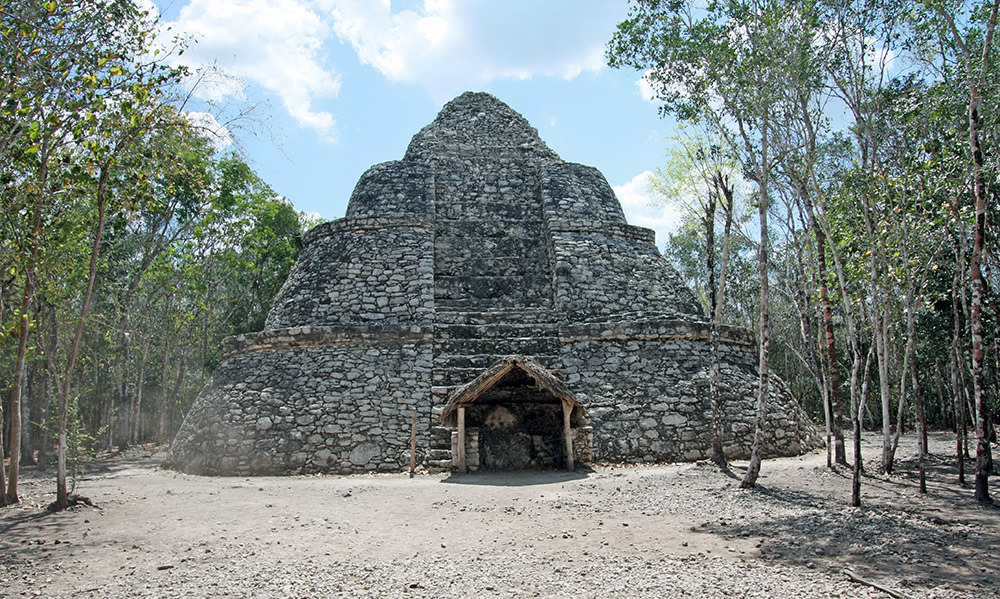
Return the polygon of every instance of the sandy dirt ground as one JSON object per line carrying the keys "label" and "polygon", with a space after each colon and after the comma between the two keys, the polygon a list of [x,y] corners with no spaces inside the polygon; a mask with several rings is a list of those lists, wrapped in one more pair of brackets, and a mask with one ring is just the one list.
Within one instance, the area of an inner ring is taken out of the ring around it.
{"label": "sandy dirt ground", "polygon": [[[55,491],[51,474],[27,470],[23,476],[23,504],[0,509],[0,597],[796,597],[1000,597],[1000,509],[980,507],[972,498],[972,488],[957,486],[951,436],[932,434],[928,495],[917,494],[914,438],[905,438],[897,456],[897,475],[865,475],[862,508],[850,508],[850,471],[826,469],[825,452],[765,461],[758,491],[739,490],[740,462],[730,477],[707,463],[630,466],[601,465],[588,472],[520,472],[514,473],[323,476],[228,478],[188,476],[159,468],[162,451],[143,447],[93,462],[75,490],[96,503],[55,514],[44,511]],[[865,447],[868,473],[876,473],[879,450],[874,439]],[[999,476],[991,481],[1000,497]]]}

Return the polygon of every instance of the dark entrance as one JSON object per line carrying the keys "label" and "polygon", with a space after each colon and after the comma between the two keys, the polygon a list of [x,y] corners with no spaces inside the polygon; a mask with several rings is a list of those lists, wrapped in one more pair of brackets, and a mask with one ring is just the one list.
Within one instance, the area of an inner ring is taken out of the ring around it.
{"label": "dark entrance", "polygon": [[[440,416],[442,424],[456,429],[452,445],[453,468],[466,473],[470,467],[490,470],[510,470],[532,468],[576,468],[575,437],[580,426],[586,426],[586,412],[583,406],[551,372],[529,357],[512,355],[503,358],[473,380],[452,393]],[[583,455],[590,461],[590,438],[585,432],[582,443]]]}
{"label": "dark entrance", "polygon": [[467,426],[479,428],[479,464],[481,469],[495,471],[526,469],[553,469],[566,467],[566,447],[563,428],[562,401],[546,390],[537,387],[533,378],[519,367],[510,371],[494,386],[483,394],[477,402],[468,407]]}

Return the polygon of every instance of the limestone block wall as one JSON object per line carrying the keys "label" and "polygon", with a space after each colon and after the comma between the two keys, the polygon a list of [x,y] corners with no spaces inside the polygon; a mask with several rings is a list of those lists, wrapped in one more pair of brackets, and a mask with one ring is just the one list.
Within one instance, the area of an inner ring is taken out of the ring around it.
{"label": "limestone block wall", "polygon": [[404,214],[395,216],[344,218],[317,226],[305,238],[306,245],[296,265],[278,295],[265,323],[265,330],[285,328],[292,326],[364,323],[376,324],[425,323],[433,320],[433,223],[426,217]]}
{"label": "limestone block wall", "polygon": [[571,320],[594,320],[635,313],[657,313],[676,318],[705,319],[694,297],[656,250],[652,231],[623,224],[554,220],[549,223],[554,255],[553,283],[556,309],[568,315]]}
{"label": "limestone block wall", "polygon": [[418,462],[427,454],[432,413],[426,398],[430,395],[432,360],[431,330],[424,327],[369,327],[361,334],[349,327],[305,327],[290,331],[247,335],[227,341],[229,352],[197,399],[171,447],[170,466],[189,473],[212,475],[260,475],[320,472],[349,473],[372,471],[397,471],[408,468],[413,408],[418,410]]}
{"label": "limestone block wall", "polygon": [[[711,446],[711,414],[708,379],[710,352],[703,325],[674,321],[657,323],[574,325],[565,330],[561,356],[568,386],[587,407],[589,423],[593,428],[593,459],[598,462],[610,460],[645,462],[693,460],[709,457]],[[749,454],[755,414],[754,392],[756,388],[755,349],[739,331],[727,330],[726,341],[721,347],[723,408],[726,424],[726,452],[732,457],[744,457]],[[765,436],[765,452],[770,455],[794,455],[822,445],[821,433],[809,420],[779,378],[773,376],[769,404],[769,427]]]}
{"label": "limestone block wall", "polygon": [[541,171],[541,197],[544,215],[549,233],[550,256],[553,266],[554,307],[572,320],[590,320],[631,313],[657,313],[703,320],[703,314],[694,296],[657,251],[654,231],[627,224],[619,202],[603,175],[596,169],[578,164],[560,163],[546,166]]}
{"label": "limestone block wall", "polygon": [[557,163],[544,166],[540,171],[541,179],[541,195],[547,216],[573,220],[595,222],[613,222],[623,225],[627,222],[620,204],[611,187],[601,172],[596,168],[574,163]]}
{"label": "limestone block wall", "polygon": [[391,161],[373,166],[364,173],[356,185],[348,204],[346,217],[371,216],[381,216],[395,214],[407,214],[430,215],[434,213],[434,188],[433,173],[426,165]]}
{"label": "limestone block wall", "polygon": [[466,93],[445,105],[435,120],[420,130],[411,140],[403,159],[410,162],[429,162],[442,156],[452,156],[458,158],[480,152],[486,146],[500,157],[506,158],[515,156],[538,163],[561,162],[559,156],[549,148],[526,119],[501,101],[491,95],[482,93]]}

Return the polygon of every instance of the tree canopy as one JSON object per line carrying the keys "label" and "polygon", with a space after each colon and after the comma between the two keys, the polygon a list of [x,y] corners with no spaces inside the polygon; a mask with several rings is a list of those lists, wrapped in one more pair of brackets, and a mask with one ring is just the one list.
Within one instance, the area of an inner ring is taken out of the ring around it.
{"label": "tree canopy", "polygon": [[[768,315],[773,316],[774,365],[807,402],[824,413],[841,462],[842,421],[853,420],[856,442],[864,421],[883,430],[882,470],[892,472],[899,432],[907,423],[975,429],[977,441],[976,499],[989,502],[990,440],[1000,405],[995,390],[1000,382],[1000,337],[997,333],[996,211],[1000,182],[997,142],[1000,131],[1000,82],[994,41],[998,0],[876,2],[732,0],[717,2],[635,0],[607,47],[611,66],[638,69],[655,91],[663,112],[704,127],[735,156],[743,176],[754,183],[753,202],[759,207],[760,247],[772,236],[774,253],[765,257],[769,269],[758,285],[774,285],[776,310],[757,304],[763,345],[767,340]],[[689,278],[705,281],[696,228],[678,231],[667,250]],[[873,413],[867,408],[869,388],[876,389],[881,409]],[[728,297],[730,311],[747,297]],[[740,272],[735,270],[732,285],[740,287]],[[860,460],[855,456],[857,482]]]}

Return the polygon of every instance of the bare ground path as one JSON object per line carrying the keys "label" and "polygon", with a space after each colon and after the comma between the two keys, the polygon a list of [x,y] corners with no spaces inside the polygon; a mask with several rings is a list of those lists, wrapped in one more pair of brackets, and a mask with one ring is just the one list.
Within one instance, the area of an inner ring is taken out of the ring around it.
{"label": "bare ground path", "polygon": [[[760,491],[739,490],[737,480],[704,463],[629,467],[604,465],[586,473],[544,472],[462,475],[402,475],[224,478],[190,476],[159,469],[157,456],[145,455],[99,460],[78,488],[100,508],[81,507],[61,513],[46,513],[53,482],[28,472],[23,487],[24,505],[0,509],[0,597],[565,597],[887,597],[886,592],[850,580],[844,570],[906,597],[1000,597],[1000,509],[978,507],[970,489],[956,486],[950,435],[933,434],[929,495],[916,493],[914,438],[904,438],[896,476],[865,476],[863,508],[849,508],[850,473],[826,470],[824,453],[764,462]],[[877,459],[879,449],[871,444],[865,458]]]}

